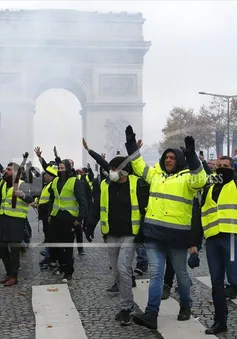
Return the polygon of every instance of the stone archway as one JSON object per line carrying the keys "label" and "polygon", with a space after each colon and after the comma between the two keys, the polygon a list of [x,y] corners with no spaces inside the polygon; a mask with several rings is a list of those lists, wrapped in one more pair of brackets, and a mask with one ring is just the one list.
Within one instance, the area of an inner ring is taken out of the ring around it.
{"label": "stone archway", "polygon": [[[82,126],[83,134],[90,146],[99,152],[106,152],[109,158],[114,156],[114,149],[120,147],[123,133],[124,124],[129,123],[133,125],[139,137],[142,138],[143,102],[142,98],[143,86],[142,76],[144,56],[149,49],[150,43],[143,40],[143,26],[144,20],[141,13],[131,14],[123,12],[118,14],[112,13],[102,14],[95,12],[80,12],[72,10],[45,10],[23,11],[0,11],[0,23],[2,35],[0,33],[0,109],[1,115],[0,148],[1,160],[7,161],[20,156],[26,150],[33,151],[33,119],[35,98],[49,88],[64,88],[75,94],[81,104]],[[112,148],[109,140],[113,135],[112,130],[117,127],[121,131],[117,133]],[[87,162],[87,156],[85,152],[83,162]]]}

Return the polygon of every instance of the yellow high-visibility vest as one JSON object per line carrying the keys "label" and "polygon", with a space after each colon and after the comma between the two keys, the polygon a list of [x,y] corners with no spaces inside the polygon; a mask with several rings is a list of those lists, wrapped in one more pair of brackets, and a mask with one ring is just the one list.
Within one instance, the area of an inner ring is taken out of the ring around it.
{"label": "yellow high-visibility vest", "polygon": [[79,214],[79,205],[75,197],[74,192],[75,181],[78,180],[74,177],[72,177],[68,179],[64,185],[60,194],[58,192],[57,185],[59,178],[55,178],[52,183],[52,189],[54,193],[54,201],[53,208],[51,214],[51,216],[56,216],[59,210],[68,211],[73,217],[77,218]]}
{"label": "yellow high-visibility vest", "polygon": [[52,183],[52,181],[49,183],[44,187],[43,188],[41,192],[40,198],[39,199],[39,203],[37,204],[41,205],[49,202],[50,200],[50,195],[49,188],[51,187]]}
{"label": "yellow high-visibility vest", "polygon": [[[21,198],[17,197],[16,202],[16,207],[12,209],[12,203],[13,187],[12,187],[7,190],[7,185],[5,182],[2,188],[2,200],[0,208],[0,215],[4,215],[12,217],[20,218],[25,219],[27,216],[29,208],[29,204],[22,200]],[[19,180],[18,189],[20,189],[20,187],[23,182],[22,180]]]}
{"label": "yellow high-visibility vest", "polygon": [[148,166],[143,159],[140,154],[137,154],[131,162],[134,172],[145,180],[150,186],[150,194],[145,218],[144,222],[154,225],[154,227],[166,227],[171,229],[184,230],[191,230],[191,224],[193,204],[193,200],[196,195],[197,191],[205,186],[207,179],[206,174],[202,166],[193,171],[186,169],[179,172],[173,175],[168,175],[159,168],[159,166],[151,167]]}
{"label": "yellow high-visibility vest", "polygon": [[[140,221],[141,217],[140,213],[138,200],[137,195],[137,182],[139,178],[138,177],[133,175],[128,175],[130,193],[131,207],[131,215],[132,231],[133,235],[134,235],[138,234],[140,226]],[[101,187],[100,210],[101,232],[105,235],[109,233],[109,184],[105,181],[107,180],[103,180],[101,183]]]}
{"label": "yellow high-visibility vest", "polygon": [[217,203],[212,199],[212,195],[214,184],[209,189],[206,198],[204,206],[202,208],[202,226],[204,231],[204,235],[206,239],[210,237],[214,236],[220,233],[232,233],[237,234],[237,189],[234,180],[233,180],[228,183],[224,185],[222,189],[218,198]]}

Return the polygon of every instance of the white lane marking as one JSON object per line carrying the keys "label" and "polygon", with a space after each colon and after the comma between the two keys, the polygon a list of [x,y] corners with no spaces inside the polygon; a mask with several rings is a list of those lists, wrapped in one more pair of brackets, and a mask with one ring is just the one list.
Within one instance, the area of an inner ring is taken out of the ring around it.
{"label": "white lane marking", "polygon": [[[212,288],[210,276],[202,276],[200,277],[195,277],[195,278],[207,286],[207,287]],[[237,299],[232,299],[231,301],[237,305]]]}
{"label": "white lane marking", "polygon": [[32,299],[33,311],[35,315],[36,327],[35,339],[87,339],[87,337],[80,319],[79,314],[73,302],[67,284],[58,284],[54,285],[50,285],[32,286]]}
{"label": "white lane marking", "polygon": [[[158,320],[158,330],[162,335],[166,339],[207,339],[207,337],[205,334],[205,327],[196,319],[192,317],[189,321],[177,321],[177,316],[179,312],[179,305],[177,301],[170,297],[169,299],[162,301],[159,315]],[[148,298],[148,292],[149,280],[136,280],[137,284],[137,287],[133,289],[134,297],[135,302],[144,313]],[[216,336],[210,335],[209,334],[208,338],[212,339],[216,339]]]}

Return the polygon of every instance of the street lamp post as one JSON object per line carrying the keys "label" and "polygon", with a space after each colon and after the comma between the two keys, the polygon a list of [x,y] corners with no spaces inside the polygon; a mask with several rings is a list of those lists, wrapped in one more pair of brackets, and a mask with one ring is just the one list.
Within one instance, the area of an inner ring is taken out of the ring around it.
{"label": "street lamp post", "polygon": [[237,95],[228,95],[216,94],[203,92],[199,92],[199,94],[222,98],[227,100],[227,155],[230,156],[230,99],[235,98],[237,97]]}

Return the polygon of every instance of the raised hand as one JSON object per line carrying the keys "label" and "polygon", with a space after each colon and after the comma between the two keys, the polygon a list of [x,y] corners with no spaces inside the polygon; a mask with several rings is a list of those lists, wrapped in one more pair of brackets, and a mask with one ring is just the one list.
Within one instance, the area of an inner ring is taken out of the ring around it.
{"label": "raised hand", "polygon": [[184,141],[185,143],[185,147],[181,146],[180,149],[185,153],[183,154],[187,157],[191,155],[192,156],[195,152],[195,141],[193,137],[191,136],[187,136]]}
{"label": "raised hand", "polygon": [[40,158],[42,153],[41,148],[40,150],[40,146],[39,148],[38,146],[34,148],[34,151],[38,158]]}
{"label": "raised hand", "polygon": [[128,143],[132,143],[136,141],[135,138],[135,134],[131,125],[127,126],[127,127],[125,131],[126,137],[126,142]]}
{"label": "raised hand", "polygon": [[143,146],[143,143],[141,139],[139,139],[137,143],[138,150],[139,149]]}
{"label": "raised hand", "polygon": [[84,147],[88,152],[89,150],[89,148],[87,143],[85,139],[83,137],[82,142]]}
{"label": "raised hand", "polygon": [[58,159],[58,155],[57,150],[55,145],[53,149],[53,151],[56,159],[57,157]]}

